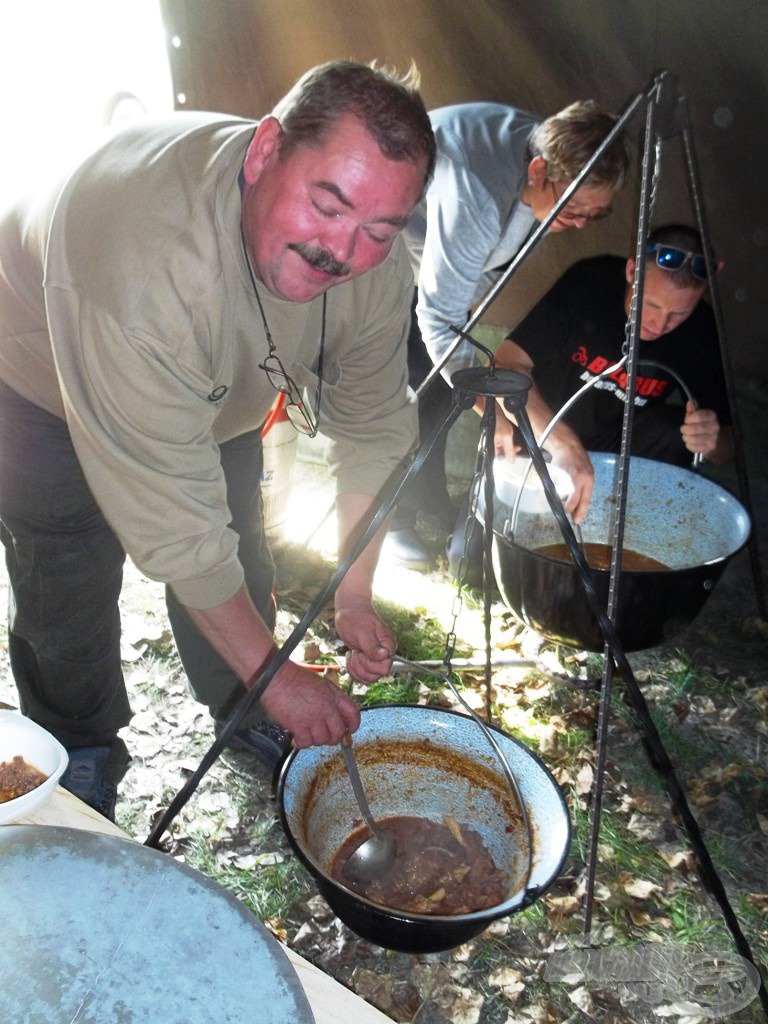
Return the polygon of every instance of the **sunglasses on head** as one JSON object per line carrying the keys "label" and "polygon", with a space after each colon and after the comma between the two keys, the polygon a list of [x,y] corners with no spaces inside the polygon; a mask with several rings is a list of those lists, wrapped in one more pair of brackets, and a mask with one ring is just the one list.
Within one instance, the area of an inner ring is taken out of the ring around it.
{"label": "sunglasses on head", "polygon": [[693,277],[701,281],[707,281],[707,269],[705,257],[700,253],[695,253],[670,245],[660,243],[646,247],[645,254],[655,254],[655,262],[658,267],[666,271],[675,272],[680,270],[690,262],[690,271]]}

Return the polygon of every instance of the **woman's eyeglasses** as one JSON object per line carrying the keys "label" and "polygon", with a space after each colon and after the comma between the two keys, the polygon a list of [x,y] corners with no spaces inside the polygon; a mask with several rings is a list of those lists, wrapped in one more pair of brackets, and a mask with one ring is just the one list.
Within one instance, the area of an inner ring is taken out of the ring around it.
{"label": "woman's eyeglasses", "polygon": [[[565,221],[572,221],[583,220],[587,222],[597,221],[606,218],[612,214],[612,206],[600,207],[590,211],[580,211],[573,209],[569,209],[571,203],[567,203],[557,214],[558,219]],[[554,182],[548,180],[556,205],[562,197],[557,191]]]}
{"label": "woman's eyeglasses", "polygon": [[691,252],[674,246],[659,243],[645,247],[646,255],[655,254],[655,262],[658,267],[666,271],[675,272],[679,271],[690,263],[690,271],[693,277],[701,281],[706,281],[708,276],[706,260],[703,254]]}

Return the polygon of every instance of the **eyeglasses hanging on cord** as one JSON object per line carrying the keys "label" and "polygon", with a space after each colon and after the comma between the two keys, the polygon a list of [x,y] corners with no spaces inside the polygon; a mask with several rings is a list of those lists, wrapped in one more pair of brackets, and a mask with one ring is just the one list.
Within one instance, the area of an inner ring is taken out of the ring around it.
{"label": "eyeglasses hanging on cord", "polygon": [[241,238],[245,260],[261,316],[269,350],[267,357],[259,366],[266,374],[270,384],[277,391],[286,396],[285,412],[290,422],[298,432],[309,437],[315,437],[318,432],[323,379],[323,363],[325,342],[326,324],[327,292],[322,295],[322,317],[314,410],[310,409],[304,400],[302,391],[286,370],[280,359],[268,324],[255,279],[244,236],[241,230]]}

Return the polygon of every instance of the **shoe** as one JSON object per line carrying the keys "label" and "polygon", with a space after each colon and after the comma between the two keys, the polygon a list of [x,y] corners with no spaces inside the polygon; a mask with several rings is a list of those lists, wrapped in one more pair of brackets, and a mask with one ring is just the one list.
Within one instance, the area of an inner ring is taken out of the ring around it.
{"label": "shoe", "polygon": [[[289,733],[270,718],[263,718],[252,725],[237,729],[228,739],[226,745],[233,750],[249,753],[274,771],[290,750],[291,742]],[[217,738],[227,723],[216,721],[214,730]]]}
{"label": "shoe", "polygon": [[450,576],[457,582],[472,589],[480,589],[483,585],[483,552],[482,548],[483,530],[478,527],[471,538],[468,549],[465,551],[466,539],[465,534],[459,531],[453,533],[447,538],[446,547],[446,555],[448,562]]}
{"label": "shoe", "polygon": [[123,741],[117,737],[110,745],[68,747],[69,763],[59,782],[62,786],[105,817],[114,822],[119,783],[126,773],[131,762],[131,758]]}
{"label": "shoe", "polygon": [[425,571],[429,568],[430,558],[428,551],[416,532],[412,527],[401,529],[389,529],[382,546],[382,556],[405,568],[417,571]]}

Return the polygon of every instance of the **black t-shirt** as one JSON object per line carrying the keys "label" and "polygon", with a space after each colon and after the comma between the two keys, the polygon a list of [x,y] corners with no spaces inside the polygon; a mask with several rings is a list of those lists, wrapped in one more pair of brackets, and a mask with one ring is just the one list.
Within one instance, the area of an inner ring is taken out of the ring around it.
{"label": "black t-shirt", "polygon": [[[513,340],[528,353],[534,364],[533,377],[547,404],[556,413],[586,382],[620,360],[625,339],[627,318],[624,307],[626,260],[616,256],[600,256],[580,261],[566,272],[512,333]],[[655,340],[641,341],[636,383],[635,416],[677,395],[685,396],[673,375],[643,360],[651,360],[668,367],[683,380],[699,407],[715,411],[721,423],[731,423],[716,327],[710,306],[701,301],[690,316],[679,327]],[[599,450],[614,440],[622,425],[627,371],[623,367],[588,389],[563,417],[588,449]]]}

